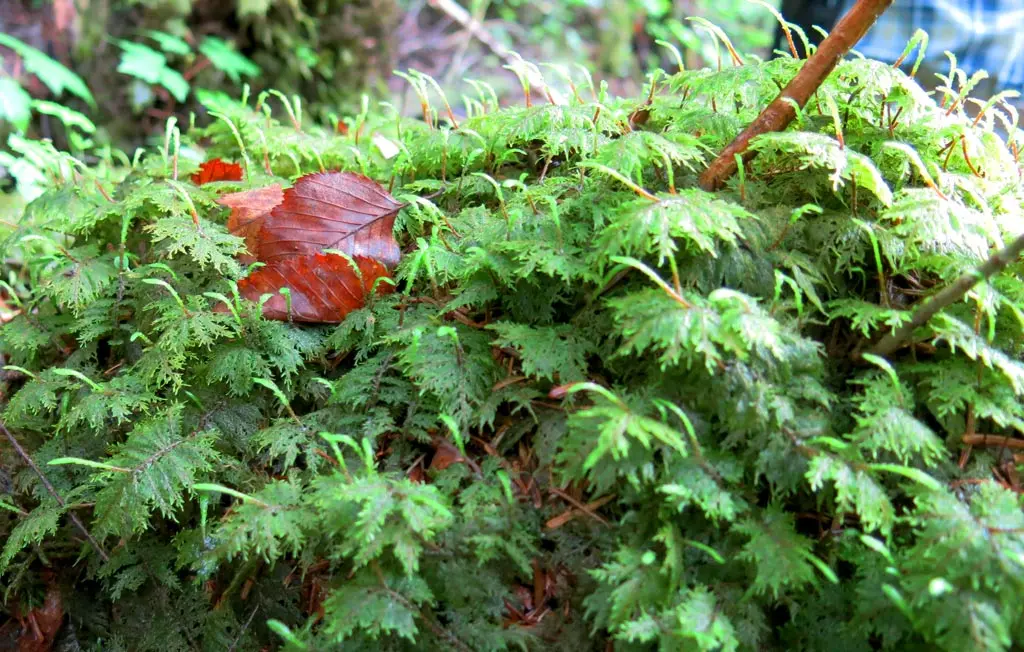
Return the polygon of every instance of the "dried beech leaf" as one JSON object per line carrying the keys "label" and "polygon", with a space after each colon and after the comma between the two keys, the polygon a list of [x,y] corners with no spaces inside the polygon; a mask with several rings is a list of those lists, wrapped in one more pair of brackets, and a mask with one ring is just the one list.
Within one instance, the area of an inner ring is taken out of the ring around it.
{"label": "dried beech leaf", "polygon": [[241,181],[243,177],[243,171],[240,165],[235,163],[228,163],[219,158],[215,158],[201,164],[199,170],[190,177],[192,182],[197,185],[218,181]]}
{"label": "dried beech leaf", "polygon": [[[268,319],[289,320],[288,299],[278,291],[285,287],[289,289],[291,304],[291,320],[298,322],[321,323],[338,323],[350,312],[363,306],[367,295],[379,278],[389,276],[387,269],[378,261],[361,257],[354,258],[362,278],[356,273],[348,259],[338,255],[318,253],[311,255],[279,258],[268,263],[237,283],[242,297],[258,302],[261,295],[268,293],[274,295],[263,305],[263,316]],[[379,283],[377,291],[381,294],[392,292],[393,286],[389,283]]]}
{"label": "dried beech leaf", "polygon": [[232,209],[226,226],[232,234],[242,237],[251,256],[239,256],[240,263],[247,264],[257,260],[255,255],[259,249],[259,233],[265,219],[275,207],[283,201],[284,194],[279,183],[262,188],[223,195],[217,199],[218,203]]}
{"label": "dried beech leaf", "polygon": [[394,220],[402,206],[376,182],[364,176],[350,172],[326,172],[308,175],[298,179],[293,187],[284,192],[284,201],[270,212],[259,234],[258,259],[269,263],[283,258],[312,255],[327,249],[339,250],[351,256],[369,258],[379,261],[391,269],[398,263],[400,252],[393,235]]}
{"label": "dried beech leaf", "polygon": [[[364,305],[366,296],[378,279],[389,275],[388,269],[397,264],[400,252],[392,232],[395,218],[401,205],[377,183],[361,175],[345,172],[330,172],[308,175],[297,180],[292,188],[283,191],[279,185],[221,196],[217,202],[232,209],[227,229],[244,239],[251,255],[239,258],[243,264],[257,260],[266,264],[238,282],[239,292],[246,298],[256,302],[264,293],[272,297],[263,306],[263,316],[270,319],[317,323],[338,323],[350,312]],[[323,253],[324,248],[339,250],[352,257],[358,269],[344,256]],[[392,284],[378,285],[378,292],[391,292]],[[288,297],[280,293],[280,288],[288,288]]]}

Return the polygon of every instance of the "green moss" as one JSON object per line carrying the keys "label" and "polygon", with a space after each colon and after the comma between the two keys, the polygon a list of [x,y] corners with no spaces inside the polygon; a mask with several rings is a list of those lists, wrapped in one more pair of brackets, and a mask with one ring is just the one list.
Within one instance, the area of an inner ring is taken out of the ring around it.
{"label": "green moss", "polygon": [[[461,125],[400,119],[381,106],[349,119],[350,133],[266,118],[267,95],[210,106],[221,117],[180,136],[183,150],[150,150],[129,168],[105,164],[53,179],[3,243],[11,303],[22,311],[0,329],[0,345],[10,365],[4,421],[94,536],[104,555],[86,543],[30,469],[8,449],[1,454],[12,475],[0,527],[5,536],[2,580],[10,604],[32,605],[51,572],[63,588],[78,642],[97,649],[498,649],[651,649],[1009,649],[1022,628],[1024,514],[1001,449],[976,448],[961,459],[964,430],[1009,435],[1024,429],[1019,262],[934,319],[888,361],[857,361],[868,340],[905,321],[922,294],[976,265],[1020,228],[1022,191],[1016,151],[993,133],[1001,109],[993,106],[979,122],[939,107],[902,73],[872,60],[843,61],[790,130],[754,141],[759,156],[719,194],[697,190],[696,176],[713,154],[758,113],[799,64],[783,59],[722,71],[683,71],[658,86],[643,127],[629,118],[641,102],[597,93],[594,101],[495,110],[486,95],[472,101]],[[404,253],[395,294],[377,299],[334,328],[264,321],[252,304],[221,312],[243,270],[231,260],[240,248],[214,198],[224,191],[282,183],[322,168],[364,171],[409,203],[395,224]],[[192,186],[192,149],[244,163],[246,181]]]}

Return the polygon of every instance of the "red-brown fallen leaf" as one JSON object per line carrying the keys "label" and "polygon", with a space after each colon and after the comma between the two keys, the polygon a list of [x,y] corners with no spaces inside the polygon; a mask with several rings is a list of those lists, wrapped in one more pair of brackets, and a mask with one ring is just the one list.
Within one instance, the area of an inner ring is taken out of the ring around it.
{"label": "red-brown fallen leaf", "polygon": [[[238,258],[245,265],[257,260],[266,264],[238,283],[242,296],[254,301],[267,292],[273,296],[262,306],[265,318],[316,323],[338,323],[348,313],[362,306],[377,280],[388,275],[388,270],[397,264],[400,252],[392,232],[400,204],[378,184],[365,176],[349,172],[324,172],[301,177],[286,191],[276,184],[263,188],[221,196],[217,202],[232,209],[227,225],[230,232],[244,238],[249,254]],[[344,257],[324,253],[325,249],[338,250],[352,257],[359,269],[358,273]],[[389,283],[378,284],[378,293],[390,292],[393,288]],[[280,294],[279,289],[288,287],[289,297]]]}
{"label": "red-brown fallen leaf", "polygon": [[429,468],[433,470],[443,470],[456,463],[460,463],[466,461],[456,447],[452,444],[444,440],[438,439],[436,442],[436,450],[430,464]]}
{"label": "red-brown fallen leaf", "polygon": [[533,593],[530,588],[520,584],[517,584],[513,589],[513,593],[519,602],[523,607],[524,612],[532,611],[535,605]]}
{"label": "red-brown fallen leaf", "polygon": [[326,172],[307,175],[297,180],[293,187],[284,192],[284,199],[263,222],[259,237],[258,259],[268,263],[279,259],[316,254],[326,249],[335,249],[354,257],[363,257],[378,261],[388,268],[393,268],[399,261],[400,251],[392,233],[395,218],[402,205],[374,181],[362,175],[350,172]]}
{"label": "red-brown fallen leaf", "polygon": [[241,181],[243,174],[241,166],[235,163],[228,163],[219,158],[215,158],[201,164],[199,170],[191,176],[191,180],[194,184],[199,185],[216,181]]}
{"label": "red-brown fallen leaf", "polygon": [[283,201],[284,194],[279,183],[262,188],[223,195],[217,199],[217,203],[232,209],[226,226],[232,234],[242,237],[250,254],[239,256],[239,261],[246,265],[256,260],[256,253],[259,248],[259,233],[265,219],[275,207]]}
{"label": "red-brown fallen leaf", "polygon": [[413,466],[408,472],[407,476],[409,480],[415,483],[424,483],[426,480],[426,473],[422,463],[422,460]]}
{"label": "red-brown fallen leaf", "polygon": [[18,640],[18,652],[48,652],[52,649],[54,641],[63,622],[64,614],[62,598],[59,586],[54,581],[48,585],[43,605],[29,612],[25,618],[22,633]]}
{"label": "red-brown fallen leaf", "polygon": [[[291,305],[290,317],[293,321],[313,323],[338,323],[350,312],[363,306],[367,294],[372,290],[377,279],[389,276],[387,269],[378,261],[362,257],[354,257],[362,280],[347,259],[339,255],[316,253],[311,255],[281,258],[269,262],[238,282],[240,294],[249,300],[258,301],[261,295],[268,293],[273,295],[263,306],[263,316],[269,319],[289,320],[288,299],[278,291],[285,286],[289,289]],[[377,285],[377,293],[382,294],[391,292],[394,286],[383,281]]]}

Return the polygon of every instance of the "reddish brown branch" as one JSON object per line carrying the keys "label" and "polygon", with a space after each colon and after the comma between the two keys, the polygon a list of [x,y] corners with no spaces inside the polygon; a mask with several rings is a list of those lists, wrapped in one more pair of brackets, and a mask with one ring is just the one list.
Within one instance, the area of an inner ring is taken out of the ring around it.
{"label": "reddish brown branch", "polygon": [[988,279],[1011,263],[1015,262],[1024,250],[1024,234],[1002,249],[995,253],[980,266],[965,273],[917,307],[910,320],[893,333],[885,335],[869,352],[879,356],[886,356],[899,349],[902,344],[910,338],[914,330],[924,325],[939,311],[961,300],[977,283]]}
{"label": "reddish brown branch", "polygon": [[962,439],[963,443],[968,445],[992,447],[1001,447],[1019,449],[1024,449],[1024,439],[1020,439],[995,435],[975,434],[965,434]]}
{"label": "reddish brown branch", "polygon": [[700,186],[706,190],[718,190],[737,170],[736,154],[741,154],[744,161],[750,160],[755,154],[747,149],[750,142],[757,135],[784,130],[796,116],[795,104],[802,108],[842,58],[864,35],[882,13],[891,5],[893,0],[858,0],[855,6],[849,10],[796,75],[773,102],[767,106],[755,120],[721,152],[700,177]]}

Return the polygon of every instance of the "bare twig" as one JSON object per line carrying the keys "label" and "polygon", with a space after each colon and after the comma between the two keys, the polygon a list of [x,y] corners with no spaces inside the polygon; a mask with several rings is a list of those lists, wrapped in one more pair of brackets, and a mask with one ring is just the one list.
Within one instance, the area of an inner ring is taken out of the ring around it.
{"label": "bare twig", "polygon": [[1024,439],[1020,439],[1009,437],[996,435],[976,434],[965,434],[962,439],[963,443],[968,445],[1020,449],[1024,449]]}
{"label": "bare twig", "polygon": [[[17,440],[4,423],[0,422],[0,429],[9,441],[20,457],[26,462],[39,478],[46,489],[62,508],[66,508],[66,503],[33,460],[21,446]],[[109,557],[98,541],[94,538],[74,512],[67,511],[68,516],[76,527],[92,546],[104,562],[109,561]]]}
{"label": "bare twig", "polygon": [[258,603],[252,611],[247,620],[243,625],[234,639],[228,651],[229,652],[234,652],[239,642],[251,623],[260,607]]}
{"label": "bare twig", "polygon": [[573,499],[563,492],[553,490],[552,493],[564,498],[574,507],[550,519],[545,523],[545,527],[549,529],[557,529],[581,514],[589,516],[593,518],[603,525],[607,526],[608,522],[597,514],[596,510],[614,498],[614,494],[610,494],[584,505]]}
{"label": "bare twig", "polygon": [[909,338],[915,329],[926,324],[936,313],[960,300],[978,282],[989,278],[1017,259],[1024,249],[1024,234],[993,255],[980,266],[965,274],[923,303],[914,313],[910,321],[905,324],[896,331],[882,338],[869,352],[875,355],[885,356],[894,352]]}
{"label": "bare twig", "polygon": [[[439,10],[460,25],[470,34],[479,41],[507,65],[514,65],[517,57],[503,45],[460,5],[453,0],[428,0],[429,5]],[[548,86],[540,74],[532,69],[527,71],[530,85],[543,93],[552,100],[553,104],[566,105],[566,99],[556,90]]]}
{"label": "bare twig", "polygon": [[[605,526],[609,525],[608,521],[603,518],[594,511],[596,508],[589,505],[585,505],[565,492],[555,487],[551,487],[549,492],[568,502],[578,510],[594,519],[598,522]],[[609,495],[606,499],[611,500]],[[605,503],[600,503],[598,506]],[[593,501],[596,503],[600,501]]]}
{"label": "bare twig", "polygon": [[842,58],[864,35],[882,13],[891,5],[893,0],[859,0],[840,21],[775,100],[765,108],[757,118],[719,154],[700,177],[700,186],[706,190],[717,190],[738,170],[735,154],[741,154],[744,161],[750,160],[755,154],[748,150],[749,142],[757,135],[784,130],[796,116],[796,105],[802,108]]}

